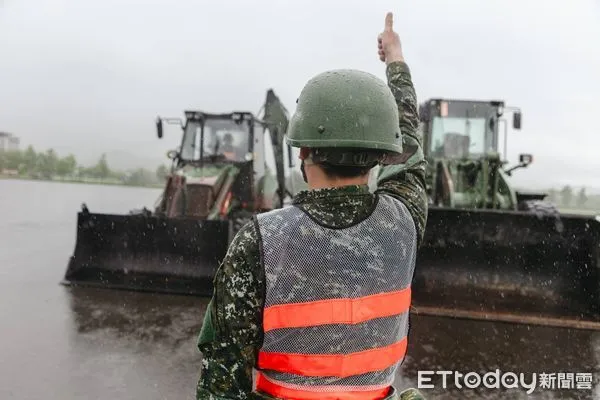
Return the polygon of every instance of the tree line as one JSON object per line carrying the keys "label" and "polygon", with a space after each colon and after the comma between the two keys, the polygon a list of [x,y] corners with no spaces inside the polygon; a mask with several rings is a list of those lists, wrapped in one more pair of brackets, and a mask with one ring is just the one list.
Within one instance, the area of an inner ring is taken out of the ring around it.
{"label": "tree line", "polygon": [[141,168],[125,171],[112,169],[109,165],[105,154],[102,154],[98,161],[92,166],[86,166],[79,164],[75,156],[71,154],[61,158],[53,149],[38,152],[30,145],[27,149],[23,150],[0,151],[0,173],[36,179],[53,180],[63,180],[106,183],[118,183],[128,185],[142,186],[163,184],[168,172],[166,165],[161,165],[154,171]]}
{"label": "tree line", "polygon": [[578,190],[569,185],[565,185],[560,189],[553,188],[547,191],[548,195],[548,200],[560,207],[567,208],[587,209],[594,210],[600,210],[600,195],[587,195],[585,186]]}
{"label": "tree line", "polygon": [[[27,178],[53,180],[63,180],[89,182],[112,183],[139,186],[162,185],[169,171],[165,165],[161,165],[154,171],[141,168],[125,171],[112,169],[109,165],[105,154],[102,154],[98,161],[92,166],[80,165],[73,153],[61,158],[53,149],[36,152],[32,145],[23,150],[0,151],[0,175],[3,173]],[[595,210],[600,210],[600,195],[588,195],[584,187],[577,189],[569,185],[565,185],[560,189],[553,188],[548,190],[548,200],[562,208],[571,208]],[[304,184],[300,175],[292,177],[298,188],[304,188]]]}

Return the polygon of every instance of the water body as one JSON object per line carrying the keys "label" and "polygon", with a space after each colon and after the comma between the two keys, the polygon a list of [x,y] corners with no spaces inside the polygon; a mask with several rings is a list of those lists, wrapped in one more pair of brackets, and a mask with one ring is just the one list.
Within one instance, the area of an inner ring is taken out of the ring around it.
{"label": "water body", "polygon": [[[69,288],[59,285],[75,245],[76,215],[84,201],[92,212],[127,213],[130,209],[153,206],[161,190],[124,187],[7,180],[0,180],[0,340],[0,399],[193,399],[202,357],[195,345],[208,299],[202,298],[84,288]],[[407,359],[397,375],[397,386],[417,386],[418,371],[452,371],[485,373],[489,371],[524,373],[528,384],[532,373],[594,373],[593,390],[547,390],[538,388],[529,396],[522,388],[506,391],[481,387],[477,389],[456,388],[453,376],[448,379],[448,389],[442,389],[442,376],[431,376],[436,388],[423,390],[428,399],[527,399],[600,399],[600,332],[412,316]]]}

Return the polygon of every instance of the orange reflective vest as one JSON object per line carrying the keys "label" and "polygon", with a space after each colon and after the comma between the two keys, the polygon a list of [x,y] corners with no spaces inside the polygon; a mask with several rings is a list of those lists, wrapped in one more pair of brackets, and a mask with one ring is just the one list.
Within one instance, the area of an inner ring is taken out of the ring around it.
{"label": "orange reflective vest", "polygon": [[388,395],[396,370],[404,358],[407,346],[408,318],[411,296],[410,284],[412,280],[417,252],[415,227],[411,215],[401,202],[387,195],[379,195],[374,211],[369,217],[353,226],[342,229],[323,227],[296,206],[259,214],[256,218],[261,244],[261,255],[266,281],[265,303],[263,315],[264,342],[259,352],[254,382],[256,391],[287,399],[382,399]]}

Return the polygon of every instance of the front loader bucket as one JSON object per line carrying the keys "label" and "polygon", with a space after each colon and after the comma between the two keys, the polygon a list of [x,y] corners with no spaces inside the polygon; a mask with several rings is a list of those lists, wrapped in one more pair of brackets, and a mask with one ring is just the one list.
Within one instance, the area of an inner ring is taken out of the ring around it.
{"label": "front loader bucket", "polygon": [[212,279],[219,264],[226,253],[229,240],[230,226],[228,221],[212,221],[192,219],[164,218],[141,215],[115,215],[80,212],[78,216],[76,245],[74,253],[70,260],[63,283],[69,285],[85,285],[119,289],[200,295],[205,296],[212,294]]}
{"label": "front loader bucket", "polygon": [[573,215],[549,216],[537,216],[533,214],[492,210],[468,210],[430,208],[424,242],[419,252],[413,287],[414,313],[490,320],[595,329],[600,329],[600,219],[588,216]]}

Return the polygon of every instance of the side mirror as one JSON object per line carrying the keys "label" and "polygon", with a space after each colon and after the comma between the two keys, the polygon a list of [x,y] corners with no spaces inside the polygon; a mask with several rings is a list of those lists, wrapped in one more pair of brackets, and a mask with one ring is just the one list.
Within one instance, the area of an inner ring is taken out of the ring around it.
{"label": "side mirror", "polygon": [[522,116],[520,111],[518,111],[513,114],[513,128],[517,130],[520,130],[521,128],[521,122]]}
{"label": "side mirror", "polygon": [[157,135],[160,140],[163,136],[163,128],[162,119],[159,117],[157,117],[156,121],[156,125]]}
{"label": "side mirror", "polygon": [[531,154],[520,154],[519,157],[519,163],[525,166],[526,166],[530,165],[533,161],[533,155]]}
{"label": "side mirror", "polygon": [[522,168],[527,167],[533,162],[533,155],[529,154],[520,154],[519,157],[519,164],[512,167],[504,171],[508,176],[512,176],[512,172],[515,170]]}

